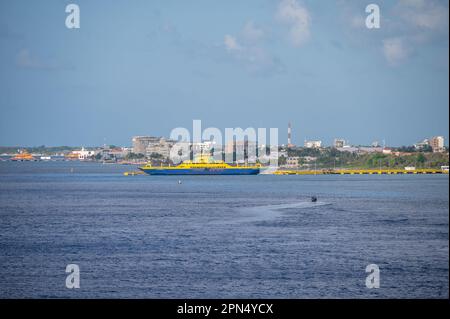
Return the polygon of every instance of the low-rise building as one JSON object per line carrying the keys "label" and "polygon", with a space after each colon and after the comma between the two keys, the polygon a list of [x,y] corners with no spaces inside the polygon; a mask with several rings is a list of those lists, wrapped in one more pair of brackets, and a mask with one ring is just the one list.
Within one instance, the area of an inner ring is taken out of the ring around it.
{"label": "low-rise building", "polygon": [[383,148],[381,147],[376,147],[358,146],[347,146],[345,147],[336,149],[341,152],[357,153],[361,154],[372,153],[381,153],[383,152]]}
{"label": "low-rise building", "polygon": [[383,151],[383,147],[369,147],[359,146],[361,147],[357,147],[357,152],[360,153],[382,153]]}
{"label": "low-rise building", "polygon": [[422,150],[427,147],[430,146],[429,140],[428,139],[424,139],[424,140],[415,144],[414,143],[414,148],[417,150]]}
{"label": "low-rise building", "polygon": [[84,147],[80,150],[73,151],[66,156],[66,158],[71,159],[86,160],[90,159],[98,153],[99,152],[97,152],[93,150],[86,150]]}
{"label": "low-rise building", "polygon": [[128,148],[116,147],[108,150],[108,153],[113,157],[117,159],[122,159],[126,157],[131,151],[132,150]]}
{"label": "low-rise building", "polygon": [[289,168],[298,168],[300,163],[300,157],[296,156],[290,156],[292,157],[287,157],[286,161],[286,165],[285,166]]}
{"label": "low-rise building", "polygon": [[305,156],[301,157],[302,160],[307,163],[313,162],[317,160],[317,157],[308,156]]}
{"label": "low-rise building", "polygon": [[322,145],[322,141],[318,140],[314,140],[306,141],[305,139],[304,146],[306,148],[320,148]]}
{"label": "low-rise building", "polygon": [[338,138],[334,140],[333,146],[336,148],[342,148],[346,146],[346,141],[344,139]]}
{"label": "low-rise building", "polygon": [[344,146],[346,147],[338,148],[336,149],[341,152],[346,152],[353,153],[358,152],[358,147],[348,146]]}

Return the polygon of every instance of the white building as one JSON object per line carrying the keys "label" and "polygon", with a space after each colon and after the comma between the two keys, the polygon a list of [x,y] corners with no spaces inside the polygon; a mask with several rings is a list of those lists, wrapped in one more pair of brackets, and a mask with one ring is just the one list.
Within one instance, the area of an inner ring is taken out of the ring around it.
{"label": "white building", "polygon": [[313,162],[317,160],[317,157],[308,156],[304,156],[303,158],[302,156],[302,160],[307,163]]}
{"label": "white building", "polygon": [[285,166],[289,168],[298,168],[300,163],[300,157],[296,156],[291,156],[293,157],[287,157],[286,161],[286,165]]}
{"label": "white building", "polygon": [[149,157],[153,154],[158,154],[165,158],[169,158],[170,154],[170,151],[172,147],[175,143],[174,141],[166,139],[162,137],[157,142],[153,143],[149,143],[145,150],[145,155]]}
{"label": "white building", "polygon": [[414,145],[415,149],[420,150],[421,150],[430,145],[430,143],[428,139],[424,139],[424,140],[415,144]]}
{"label": "white building", "polygon": [[335,148],[342,148],[346,146],[346,141],[343,139],[338,138],[336,139],[335,139],[333,144]]}
{"label": "white building", "polygon": [[304,147],[309,148],[320,148],[322,144],[322,141],[318,140],[314,140],[308,141],[305,140],[304,145]]}
{"label": "white building", "polygon": [[429,141],[429,144],[434,152],[440,152],[444,151],[444,137],[442,136],[434,136],[436,137],[432,137]]}
{"label": "white building", "polygon": [[132,138],[133,149],[133,153],[139,154],[143,154],[150,157],[153,153],[161,155],[166,158],[168,158],[170,154],[170,150],[175,143],[176,142],[171,140],[163,137],[141,136],[136,136]]}
{"label": "white building", "polygon": [[84,147],[79,151],[73,151],[72,154],[77,155],[79,160],[86,160],[91,158],[91,157],[96,155],[96,151],[91,150],[85,150]]}
{"label": "white building", "polygon": [[217,142],[214,141],[205,141],[201,142],[198,142],[192,143],[192,150],[194,153],[195,154],[209,154],[214,148],[214,152],[220,152],[221,150],[220,151],[221,146],[215,143]]}
{"label": "white building", "polygon": [[146,150],[148,146],[154,144],[158,144],[161,138],[160,137],[144,136],[135,136],[132,138],[133,152],[133,153],[140,154],[146,154]]}

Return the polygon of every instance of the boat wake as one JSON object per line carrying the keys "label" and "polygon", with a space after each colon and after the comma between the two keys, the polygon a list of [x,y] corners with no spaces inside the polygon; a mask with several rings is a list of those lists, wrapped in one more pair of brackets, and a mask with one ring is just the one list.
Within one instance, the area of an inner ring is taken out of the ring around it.
{"label": "boat wake", "polygon": [[302,209],[319,207],[324,206],[331,205],[331,203],[321,202],[295,202],[297,203],[284,204],[259,206],[240,208],[238,210],[239,216],[238,214],[237,218],[230,221],[231,223],[242,222],[252,222],[268,220],[273,219],[282,215],[284,209]]}

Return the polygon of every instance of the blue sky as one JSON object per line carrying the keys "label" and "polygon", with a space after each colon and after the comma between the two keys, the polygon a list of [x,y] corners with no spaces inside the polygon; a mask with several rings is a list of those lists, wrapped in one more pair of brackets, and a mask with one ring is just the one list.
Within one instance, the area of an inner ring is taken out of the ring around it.
{"label": "blue sky", "polygon": [[[335,137],[345,138],[353,144],[369,144],[375,140],[385,140],[388,145],[410,145],[426,137],[443,134],[448,141],[449,124],[448,1],[427,0],[391,1],[322,1],[278,0],[230,1],[81,1],[33,1],[1,0],[0,5],[0,145],[99,145],[103,144],[130,145],[132,135],[168,136],[174,127],[192,128],[192,120],[200,118],[204,127],[279,127],[280,143],[285,143],[288,120],[292,122],[294,143],[302,144],[305,139],[320,139],[329,145]],[[78,3],[81,13],[81,29],[67,29],[65,8],[68,3]],[[381,11],[381,29],[367,29],[365,8],[368,3],[377,3]]]}

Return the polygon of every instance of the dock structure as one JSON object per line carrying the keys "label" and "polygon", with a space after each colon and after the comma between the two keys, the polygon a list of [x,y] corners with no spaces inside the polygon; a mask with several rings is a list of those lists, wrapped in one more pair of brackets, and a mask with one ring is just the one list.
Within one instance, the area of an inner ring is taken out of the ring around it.
{"label": "dock structure", "polygon": [[271,174],[278,175],[384,175],[407,174],[449,174],[448,170],[436,169],[417,169],[413,170],[397,169],[334,169],[312,170],[291,170],[279,169]]}

